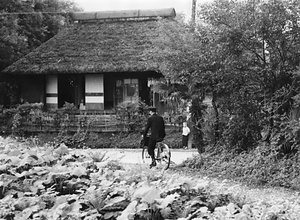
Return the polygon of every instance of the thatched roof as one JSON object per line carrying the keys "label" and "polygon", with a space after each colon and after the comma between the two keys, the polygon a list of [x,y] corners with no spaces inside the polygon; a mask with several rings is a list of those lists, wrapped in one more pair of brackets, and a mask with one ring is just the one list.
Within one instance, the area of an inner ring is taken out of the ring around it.
{"label": "thatched roof", "polygon": [[22,74],[43,74],[76,73],[74,74],[89,73],[120,72],[137,72],[152,71],[160,73],[160,58],[156,56],[158,48],[157,42],[161,40],[167,40],[160,33],[161,24],[176,23],[174,19],[175,13],[174,9],[159,10],[143,11],[139,10],[133,11],[109,12],[97,13],[98,12],[82,13],[75,13],[71,15],[76,22],[72,25],[66,28],[36,49],[7,68],[3,72],[7,73]]}

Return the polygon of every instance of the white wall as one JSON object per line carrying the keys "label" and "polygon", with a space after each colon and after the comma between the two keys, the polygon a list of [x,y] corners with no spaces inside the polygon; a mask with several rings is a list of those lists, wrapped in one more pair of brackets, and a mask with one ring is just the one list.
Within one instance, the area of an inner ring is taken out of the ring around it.
{"label": "white wall", "polygon": [[50,108],[57,108],[58,104],[58,84],[57,75],[50,75],[46,76],[46,105]]}
{"label": "white wall", "polygon": [[85,80],[85,97],[86,109],[103,110],[104,110],[104,83],[103,74],[87,74]]}

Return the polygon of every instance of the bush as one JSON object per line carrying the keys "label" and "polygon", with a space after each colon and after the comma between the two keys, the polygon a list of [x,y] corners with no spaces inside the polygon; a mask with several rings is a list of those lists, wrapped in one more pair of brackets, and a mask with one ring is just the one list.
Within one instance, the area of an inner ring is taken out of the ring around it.
{"label": "bush", "polygon": [[166,145],[167,143],[170,148],[182,148],[182,139],[181,132],[179,132],[175,130],[166,132],[167,134],[165,138]]}
{"label": "bush", "polygon": [[232,96],[232,107],[230,115],[229,115],[224,112],[223,115],[227,117],[227,121],[225,121],[222,129],[222,142],[225,143],[228,150],[233,151],[240,152],[250,150],[256,147],[258,143],[261,139],[261,132],[262,128],[260,124],[260,119],[262,118],[260,106],[259,102],[253,99],[253,97],[249,95],[245,92],[246,93],[240,93]]}
{"label": "bush", "polygon": [[247,152],[238,153],[230,153],[226,150],[200,155],[198,155],[183,162],[183,166],[194,169],[198,169],[200,174],[216,177],[222,177],[227,179],[231,179],[244,182],[251,185],[264,186],[272,186],[289,188],[299,190],[300,173],[300,169],[298,165],[300,161],[300,154],[297,153],[290,157],[278,157],[278,152],[274,150],[274,146],[261,144],[256,148]]}
{"label": "bush", "polygon": [[126,130],[133,132],[140,131],[144,126],[146,122],[148,115],[148,109],[146,104],[140,101],[136,102],[125,102],[127,101],[120,103],[116,108],[116,113],[119,124],[123,126]]}

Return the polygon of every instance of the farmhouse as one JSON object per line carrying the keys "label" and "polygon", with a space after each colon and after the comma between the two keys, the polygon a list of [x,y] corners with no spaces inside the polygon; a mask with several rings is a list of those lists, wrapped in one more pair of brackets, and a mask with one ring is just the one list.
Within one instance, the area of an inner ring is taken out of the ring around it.
{"label": "farmhouse", "polygon": [[19,80],[21,98],[28,103],[43,103],[47,110],[60,108],[66,103],[72,103],[79,109],[87,111],[102,111],[112,109],[122,102],[127,101],[132,102],[141,100],[150,105],[157,105],[159,101],[158,96],[152,95],[150,87],[153,80],[163,77],[163,68],[166,64],[162,60],[163,49],[162,42],[170,40],[165,32],[170,32],[170,37],[173,33],[170,27],[178,22],[174,19],[176,10],[172,9],[146,10],[108,11],[100,12],[82,12],[72,13],[71,16],[74,22],[51,39],[4,70],[3,74],[10,74]]}

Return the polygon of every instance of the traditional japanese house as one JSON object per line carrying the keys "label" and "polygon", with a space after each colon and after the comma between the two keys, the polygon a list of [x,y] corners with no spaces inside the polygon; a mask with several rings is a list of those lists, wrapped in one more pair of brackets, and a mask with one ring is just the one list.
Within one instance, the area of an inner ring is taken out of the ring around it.
{"label": "traditional japanese house", "polygon": [[150,105],[157,105],[158,99],[150,93],[150,85],[153,80],[163,77],[161,55],[160,41],[166,40],[161,31],[164,26],[175,22],[175,9],[163,9],[159,10],[138,10],[91,12],[79,12],[70,14],[74,22],[55,36],[4,70],[3,74],[11,74],[19,80],[21,98],[25,101],[30,103],[43,102],[47,110],[61,108],[66,102],[74,104],[78,109],[102,111],[111,109],[124,101],[134,101],[141,100]]}

